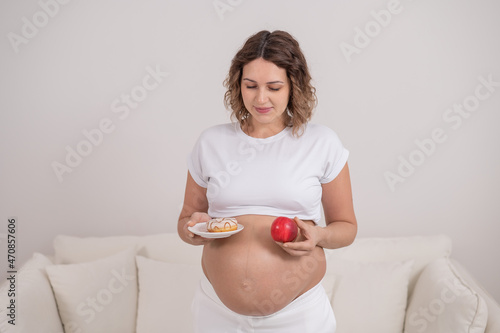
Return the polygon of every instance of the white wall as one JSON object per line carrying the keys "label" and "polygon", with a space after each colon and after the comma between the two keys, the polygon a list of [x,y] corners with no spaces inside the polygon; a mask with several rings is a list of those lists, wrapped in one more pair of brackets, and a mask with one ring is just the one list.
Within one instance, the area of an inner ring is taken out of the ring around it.
{"label": "white wall", "polygon": [[[202,129],[229,120],[222,103],[224,78],[232,56],[248,36],[262,29],[284,29],[296,36],[307,56],[318,91],[319,105],[313,120],[335,129],[351,152],[350,164],[360,236],[400,236],[445,233],[454,241],[454,257],[461,261],[496,298],[500,300],[500,266],[498,262],[500,227],[500,130],[500,43],[500,2],[492,0],[315,1],[211,0],[202,1],[26,0],[0,2],[0,97],[0,233],[7,233],[7,218],[17,216],[18,264],[27,260],[33,251],[52,253],[51,239],[56,235],[99,236],[127,234],[141,235],[174,231],[183,196],[186,172],[185,157]],[[79,161],[74,156],[67,161],[67,147],[88,154]],[[132,93],[139,102],[127,107],[123,99]],[[392,188],[384,176],[388,171],[398,176]],[[462,116],[453,109],[454,104],[467,104]],[[53,165],[56,161],[62,169],[58,179]],[[419,166],[403,166],[400,157]],[[427,145],[420,153],[415,139]],[[482,86],[481,80],[494,81],[489,87]],[[359,35],[367,28],[372,37]],[[156,81],[147,75],[156,70]],[[83,132],[92,133],[92,144]],[[439,143],[428,143],[433,136]],[[0,245],[6,251],[5,238]]]}

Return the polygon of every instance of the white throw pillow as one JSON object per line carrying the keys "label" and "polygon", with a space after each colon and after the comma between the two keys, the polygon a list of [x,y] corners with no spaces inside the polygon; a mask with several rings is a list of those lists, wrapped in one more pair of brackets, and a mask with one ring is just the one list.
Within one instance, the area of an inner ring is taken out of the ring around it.
{"label": "white throw pillow", "polygon": [[404,333],[438,332],[469,333],[483,333],[485,329],[488,315],[488,311],[484,301],[457,273],[448,258],[442,258],[434,261],[427,266],[421,274],[417,282],[407,310]]}
{"label": "white throw pillow", "polygon": [[338,258],[351,261],[360,262],[392,262],[414,260],[414,264],[410,275],[409,290],[413,290],[414,285],[419,275],[425,266],[432,261],[439,258],[447,257],[451,254],[452,246],[451,239],[445,235],[430,235],[428,236],[411,236],[407,237],[373,238],[356,238],[353,244],[347,247],[333,250],[326,250],[327,258]]}
{"label": "white throw pillow", "polygon": [[[52,263],[48,258],[41,254],[35,253],[31,259],[26,262],[16,275],[15,280],[16,285],[14,291],[15,295],[8,296],[8,291],[10,288],[10,281],[3,285],[0,294],[0,331],[5,333],[16,332],[40,332],[63,333],[63,328],[60,320],[54,295],[44,268]],[[15,299],[15,318],[10,316],[11,311],[6,307],[11,304],[10,299]],[[8,322],[14,318],[15,326]]]}
{"label": "white throw pillow", "polygon": [[112,255],[136,245],[139,255],[156,260],[179,263],[187,263],[196,265],[200,265],[201,255],[203,247],[190,245],[182,241],[176,233],[165,233],[163,234],[140,236],[121,236],[99,237],[77,237],[62,235],[57,235],[54,241],[55,260],[57,264],[68,264],[88,262]]}
{"label": "white throw pillow", "polygon": [[135,260],[135,249],[133,248],[109,257],[88,263],[61,265],[55,265],[46,267],[47,272],[54,291],[63,325],[66,333],[94,333],[98,332],[115,333],[135,333],[137,302],[137,274]]}
{"label": "white throw pillow", "polygon": [[200,265],[189,265],[163,262],[150,259],[141,256],[137,256],[137,260],[139,287],[138,314],[137,319],[137,333],[192,332],[193,328],[191,312],[191,304],[203,273]]}
{"label": "white throw pillow", "polygon": [[409,277],[414,261],[396,262],[364,263],[347,261],[338,259],[332,259],[328,262],[327,273],[323,281],[324,285],[330,286],[331,302],[337,322],[337,333],[367,332],[374,333],[399,333],[403,332]]}

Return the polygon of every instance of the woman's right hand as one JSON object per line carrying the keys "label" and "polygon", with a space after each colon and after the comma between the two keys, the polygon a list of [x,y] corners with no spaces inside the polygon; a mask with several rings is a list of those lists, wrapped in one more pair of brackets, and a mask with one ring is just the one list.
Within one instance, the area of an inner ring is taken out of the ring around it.
{"label": "woman's right hand", "polygon": [[191,215],[190,219],[186,222],[183,228],[185,234],[190,241],[193,245],[202,245],[213,240],[196,235],[190,231],[189,232],[188,227],[191,227],[199,223],[209,222],[208,221],[212,218],[206,213],[200,212],[196,212]]}

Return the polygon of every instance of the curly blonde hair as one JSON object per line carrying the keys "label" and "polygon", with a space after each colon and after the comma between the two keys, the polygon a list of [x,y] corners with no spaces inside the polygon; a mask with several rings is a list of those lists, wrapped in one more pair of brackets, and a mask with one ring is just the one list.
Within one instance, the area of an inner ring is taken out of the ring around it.
{"label": "curly blonde hair", "polygon": [[272,63],[281,68],[285,69],[291,86],[289,99],[286,112],[284,114],[285,125],[292,127],[293,134],[299,136],[303,127],[311,118],[313,110],[317,103],[316,90],[311,83],[311,79],[306,60],[297,41],[287,32],[278,30],[271,32],[263,30],[250,37],[236,54],[232,60],[228,75],[224,81],[224,85],[227,90],[224,96],[224,103],[227,109],[231,109],[231,118],[237,120],[242,127],[250,114],[245,107],[241,93],[241,79],[244,66],[253,60],[261,58]]}

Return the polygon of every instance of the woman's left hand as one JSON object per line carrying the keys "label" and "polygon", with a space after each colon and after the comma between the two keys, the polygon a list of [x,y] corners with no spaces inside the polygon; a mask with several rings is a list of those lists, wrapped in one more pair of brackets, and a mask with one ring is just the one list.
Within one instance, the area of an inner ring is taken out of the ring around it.
{"label": "woman's left hand", "polygon": [[297,217],[295,217],[294,220],[297,224],[299,231],[297,238],[293,241],[284,243],[279,242],[275,242],[289,254],[295,256],[301,256],[308,255],[312,253],[319,241],[319,232],[318,227],[308,224],[303,221]]}

